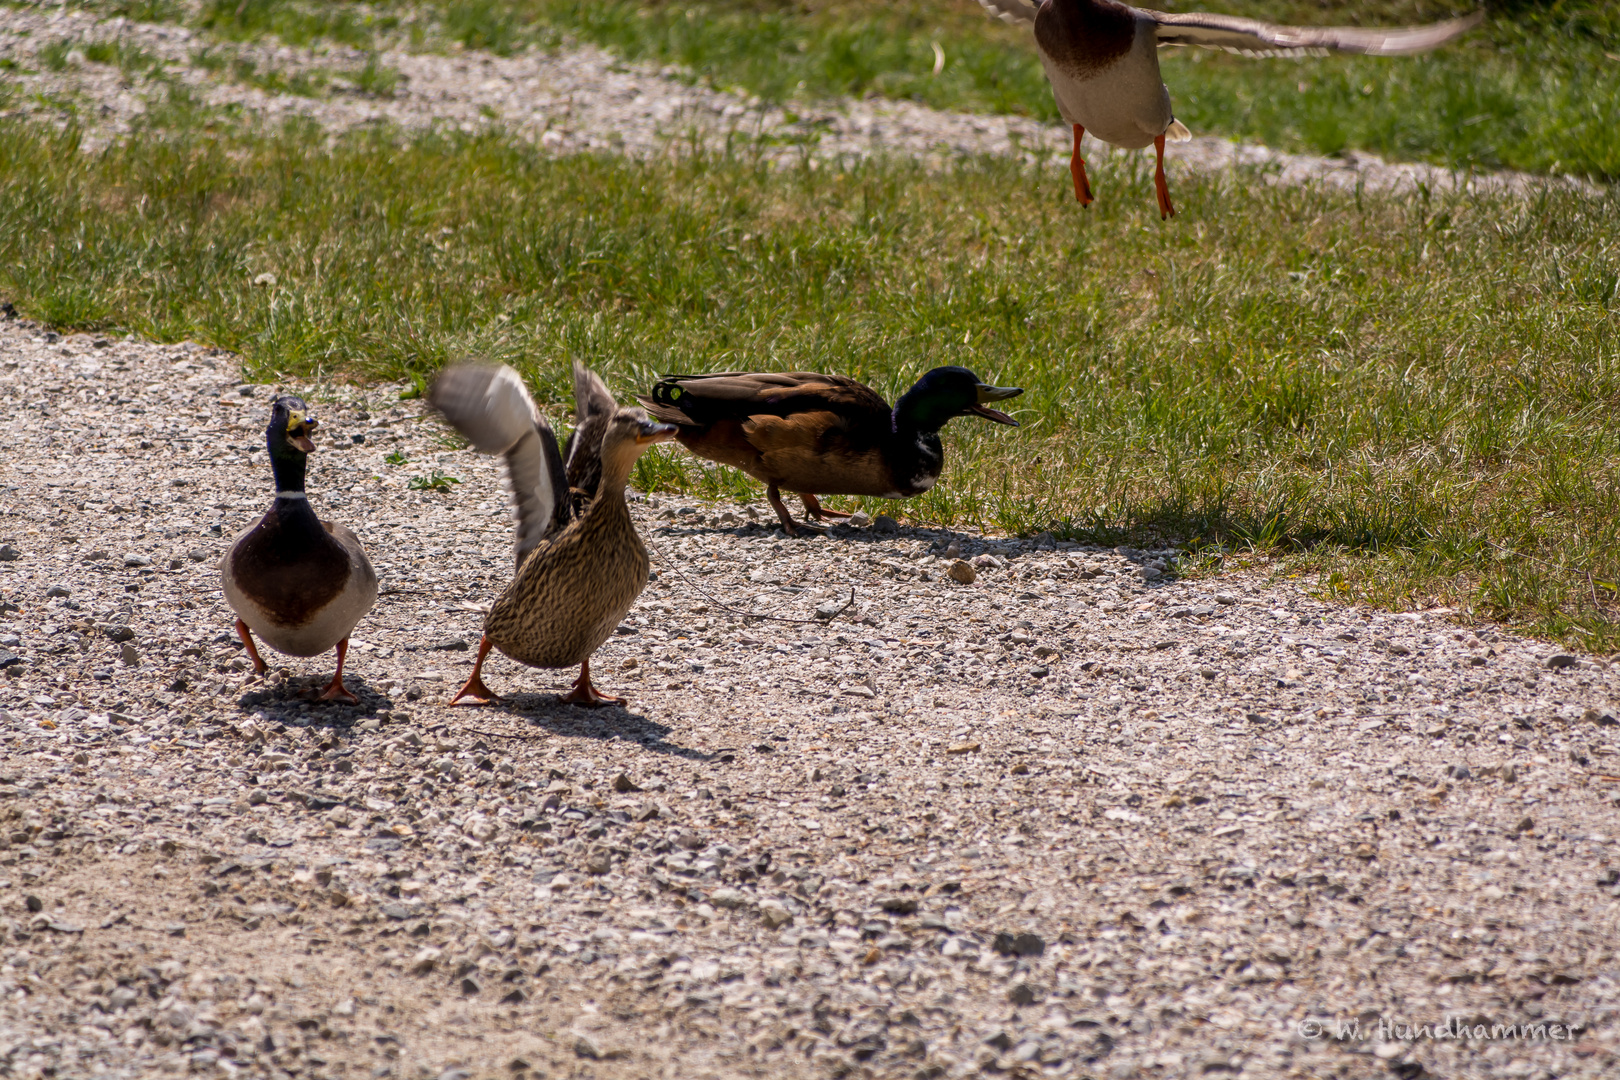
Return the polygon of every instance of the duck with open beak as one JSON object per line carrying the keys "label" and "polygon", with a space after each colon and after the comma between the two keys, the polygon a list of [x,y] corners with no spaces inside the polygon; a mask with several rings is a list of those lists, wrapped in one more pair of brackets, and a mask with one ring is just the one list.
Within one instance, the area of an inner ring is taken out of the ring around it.
{"label": "duck with open beak", "polygon": [[284,394],[273,401],[266,439],[276,489],[273,503],[259,522],[238,535],[221,564],[222,588],[237,617],[236,629],[258,673],[267,669],[253,641],[254,632],[281,653],[305,658],[336,648],[338,668],[320,699],[356,703],[359,699],[344,686],[342,676],[350,632],[377,600],[377,578],[358,536],[347,527],[318,518],[304,490],[308,455],[316,449],[312,437],[319,423],[302,399]]}
{"label": "duck with open beak", "polygon": [[655,418],[677,425],[677,441],[697,456],[735,467],[767,484],[767,498],[789,537],[799,530],[781,499],[781,488],[797,492],[811,518],[849,517],[819,505],[818,494],[843,494],[905,499],[929,490],[939,478],[945,461],[939,431],[956,416],[976,415],[1000,424],[1018,426],[1013,417],[988,405],[1021,395],[1022,388],[991,386],[965,367],[944,365],[928,372],[891,407],[872,389],[848,377],[805,372],[769,373],[727,373],[665,377],[639,400]]}

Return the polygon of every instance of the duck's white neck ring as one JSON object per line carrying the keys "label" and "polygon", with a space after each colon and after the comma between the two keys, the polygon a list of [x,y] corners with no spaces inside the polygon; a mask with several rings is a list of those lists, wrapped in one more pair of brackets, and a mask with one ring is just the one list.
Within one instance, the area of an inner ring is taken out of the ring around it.
{"label": "duck's white neck ring", "polygon": [[307,499],[306,493],[302,491],[282,491],[278,490],[276,493],[276,498],[293,500],[300,499]]}

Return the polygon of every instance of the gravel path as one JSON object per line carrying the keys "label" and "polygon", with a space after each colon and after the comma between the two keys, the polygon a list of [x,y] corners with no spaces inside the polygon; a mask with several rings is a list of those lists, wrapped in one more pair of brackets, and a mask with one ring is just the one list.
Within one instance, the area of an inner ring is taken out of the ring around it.
{"label": "gravel path", "polygon": [[[312,705],[330,660],[292,661],[262,679],[248,673],[214,570],[224,542],[269,503],[262,433],[272,387],[239,385],[234,357],[201,348],[51,335],[16,319],[0,322],[0,402],[9,420],[0,473],[0,1070],[11,1076],[590,1077],[1203,1077],[1613,1077],[1620,1066],[1620,865],[1615,862],[1619,669],[1433,612],[1403,615],[1330,606],[1257,575],[1180,580],[1172,552],[1107,551],[875,524],[791,542],[761,526],[769,511],[645,499],[633,507],[662,572],[596,664],[600,684],[630,697],[628,710],[579,711],[554,702],[570,676],[493,661],[487,674],[506,706],[452,711],[441,704],[468,672],[484,603],[509,573],[511,530],[492,462],[458,450],[394,388],[303,387],[324,418],[310,489],[319,510],[360,530],[385,592],[357,632],[349,670],[361,707]],[[409,477],[437,471],[460,479],[449,494],[409,490]],[[715,600],[812,622],[744,621]]]}
{"label": "gravel path", "polygon": [[[647,156],[689,146],[745,143],[779,163],[797,162],[807,154],[824,159],[862,158],[879,154],[910,155],[938,164],[982,153],[1068,162],[1069,134],[1063,126],[1018,117],[951,113],[900,101],[866,100],[796,104],[791,112],[738,95],[694,85],[677,69],[625,63],[599,49],[584,47],[503,57],[470,51],[448,55],[390,50],[378,59],[403,77],[389,96],[364,95],[354,80],[367,55],[335,45],[311,51],[268,44],[226,45],[205,40],[178,26],[106,20],[81,10],[0,7],[0,61],[12,60],[20,69],[0,72],[0,86],[11,83],[18,91],[1,113],[75,120],[86,128],[90,147],[128,132],[153,101],[166,100],[169,82],[181,83],[208,106],[279,120],[298,114],[336,131],[387,122],[408,130],[437,125],[470,132],[497,125],[560,153],[611,151]],[[1369,190],[1458,187],[1526,192],[1554,184],[1597,190],[1583,181],[1515,173],[1466,174],[1427,165],[1392,163],[1359,151],[1335,158],[1287,153],[1207,135],[1167,150],[1174,167],[1204,171],[1252,167],[1272,183],[1318,183]],[[197,53],[206,44],[221,64],[232,56],[251,61],[258,73],[318,74],[326,97],[266,92],[199,65]],[[124,73],[115,65],[84,60],[83,43],[117,40],[163,61],[161,78]],[[63,41],[80,45],[54,73],[40,59],[41,50]],[[1090,160],[1120,152],[1093,141],[1086,144]]]}

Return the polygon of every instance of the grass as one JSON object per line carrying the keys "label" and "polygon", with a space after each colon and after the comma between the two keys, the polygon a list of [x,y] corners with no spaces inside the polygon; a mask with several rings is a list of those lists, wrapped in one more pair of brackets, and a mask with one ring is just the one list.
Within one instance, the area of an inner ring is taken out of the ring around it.
{"label": "grass", "polygon": [[[682,65],[703,78],[775,101],[868,94],[907,99],[942,108],[1024,114],[1056,122],[1059,118],[1026,30],[992,21],[973,0],[901,0],[878,6],[852,0],[459,0],[362,5],[303,0],[207,0],[190,20],[201,29],[236,40],[274,32],[293,45],[324,39],[373,48],[381,35],[408,33],[419,45],[445,41],[500,53],[556,45],[564,35],[607,47],[628,59]],[[1245,59],[1201,50],[1163,50],[1160,57],[1180,118],[1196,131],[1254,138],[1285,148],[1337,154],[1356,149],[1468,168],[1510,168],[1615,179],[1620,172],[1620,7],[1605,0],[1493,0],[1489,22],[1456,44],[1419,58],[1330,57],[1306,61]],[[1477,6],[1476,0],[1212,0],[1161,6],[1218,10],[1292,23],[1405,24],[1461,14]],[[936,44],[946,59],[936,75]]]}
{"label": "grass", "polygon": [[[558,159],[501,138],[327,136],[297,124],[267,136],[193,134],[206,120],[182,94],[151,119],[175,129],[87,156],[73,136],[15,122],[0,126],[0,295],[55,326],[198,340],[239,351],[252,377],[399,379],[417,387],[448,358],[477,353],[518,365],[546,402],[567,402],[572,357],[598,367],[623,396],[667,371],[802,367],[850,373],[893,397],[930,366],[960,362],[999,384],[1024,385],[1018,431],[960,419],[948,427],[946,480],[902,511],[925,520],[1118,543],[1176,536],[1216,560],[1259,551],[1335,595],[1397,606],[1445,602],[1595,650],[1620,648],[1620,424],[1620,208],[1613,199],[1550,191],[1529,199],[1451,195],[1376,196],[1178,176],[1179,219],[1161,225],[1139,160],[1099,162],[1099,184],[1112,196],[1083,212],[1073,205],[1065,169],[986,159],[934,174],[908,162],[773,171],[744,154],[643,162],[590,155]],[[646,458],[639,482],[723,495],[758,490],[734,473],[663,454]]]}

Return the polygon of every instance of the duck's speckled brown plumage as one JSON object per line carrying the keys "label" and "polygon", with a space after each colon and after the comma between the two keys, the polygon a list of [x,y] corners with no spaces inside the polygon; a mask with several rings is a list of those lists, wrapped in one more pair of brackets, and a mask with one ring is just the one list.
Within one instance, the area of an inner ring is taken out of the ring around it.
{"label": "duck's speckled brown plumage", "polygon": [[561,668],[583,663],[608,639],[649,582],[649,557],[630,516],[623,496],[628,467],[618,476],[606,476],[582,515],[553,537],[542,541],[529,555],[495,603],[485,621],[484,631],[496,648],[519,663],[534,667]]}
{"label": "duck's speckled brown plumage", "polygon": [[601,696],[590,684],[588,660],[625,616],[649,580],[649,559],[625,504],[624,489],[637,457],[647,445],[674,437],[675,427],[651,423],[641,410],[619,408],[601,379],[576,362],[574,376],[579,423],[569,440],[565,464],[556,449],[555,436],[537,410],[517,374],[509,368],[465,363],[445,370],[430,392],[430,402],[481,452],[503,455],[517,514],[519,540],[515,576],[490,609],[472,676],[451,703],[495,698],[481,680],[482,663],[491,647],[531,667],[560,668],[581,664],[580,678],[564,701],[594,705],[621,701]]}

